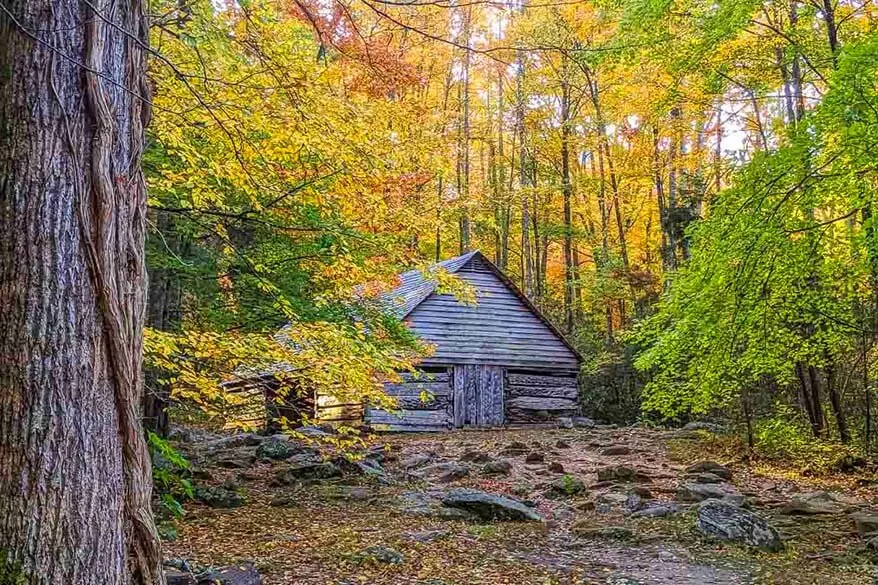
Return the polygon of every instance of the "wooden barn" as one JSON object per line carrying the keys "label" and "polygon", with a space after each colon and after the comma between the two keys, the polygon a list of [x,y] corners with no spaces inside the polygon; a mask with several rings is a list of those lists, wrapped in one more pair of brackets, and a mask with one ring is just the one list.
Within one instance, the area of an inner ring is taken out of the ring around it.
{"label": "wooden barn", "polygon": [[564,337],[496,266],[480,252],[475,251],[436,264],[472,285],[477,295],[477,305],[466,305],[452,295],[438,292],[436,283],[418,269],[401,274],[396,288],[382,296],[381,302],[388,312],[399,318],[424,341],[435,347],[435,352],[420,363],[418,373],[402,373],[403,383],[386,384],[386,391],[398,400],[399,410],[390,412],[357,404],[342,403],[332,396],[300,390],[282,402],[277,402],[278,382],[270,372],[226,384],[226,390],[253,396],[268,406],[264,416],[270,431],[279,416],[296,425],[305,412],[323,422],[354,425],[364,422],[379,431],[439,431],[452,428],[553,423],[559,418],[579,415],[580,409],[578,375],[581,357]]}
{"label": "wooden barn", "polygon": [[[491,261],[478,250],[441,262],[438,266],[466,281],[476,289],[478,303],[473,306],[459,302],[453,295],[438,293],[435,283],[416,270],[401,274],[399,286],[384,296],[385,305],[423,340],[435,346],[435,353],[419,365],[422,373],[405,375],[403,384],[387,384],[387,392],[399,399],[400,411],[392,413],[376,409],[365,409],[365,421],[378,430],[427,431],[451,428],[543,423],[551,422],[560,417],[579,415],[579,391],[577,377],[582,358],[560,332]],[[425,391],[432,397],[427,403],[422,400]]]}

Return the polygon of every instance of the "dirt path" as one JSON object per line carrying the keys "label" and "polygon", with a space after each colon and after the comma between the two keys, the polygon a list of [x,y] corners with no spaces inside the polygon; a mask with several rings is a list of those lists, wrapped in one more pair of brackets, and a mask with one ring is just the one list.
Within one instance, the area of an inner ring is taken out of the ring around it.
{"label": "dirt path", "polygon": [[[257,463],[245,470],[212,469],[210,484],[233,480],[247,496],[247,505],[229,510],[193,504],[165,554],[211,565],[253,561],[269,584],[467,585],[472,584],[658,584],[695,585],[764,583],[791,584],[870,584],[871,560],[846,513],[796,516],[781,513],[781,506],[796,495],[816,488],[789,480],[765,477],[735,466],[729,488],[778,528],[787,547],[783,553],[761,553],[742,546],[708,540],[694,530],[695,506],[675,503],[687,463],[699,459],[700,443],[666,433],[635,429],[525,430],[475,431],[388,437],[382,465],[387,474],[380,477],[345,477],[271,487],[271,480],[284,463]],[[445,490],[456,487],[473,488],[522,500],[543,517],[545,523],[483,522],[457,518],[434,500]],[[639,474],[634,481],[600,481],[598,471],[620,465]],[[485,474],[487,462],[509,461],[508,473]],[[661,517],[640,517],[644,509],[655,510],[675,505],[675,512]]]}

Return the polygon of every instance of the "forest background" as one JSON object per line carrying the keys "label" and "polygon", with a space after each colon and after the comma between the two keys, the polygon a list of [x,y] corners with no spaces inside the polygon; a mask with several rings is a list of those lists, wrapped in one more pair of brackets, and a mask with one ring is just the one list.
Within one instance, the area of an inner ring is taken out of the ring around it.
{"label": "forest background", "polygon": [[[874,443],[872,416],[878,333],[878,238],[873,221],[878,172],[878,37],[871,0],[628,0],[616,1],[358,0],[159,0],[151,4],[153,117],[144,158],[149,200],[146,422],[161,434],[166,428],[166,406],[221,421],[234,401],[218,384],[283,361],[291,366],[281,374],[290,386],[323,387],[338,396],[382,402],[381,382],[427,351],[373,302],[399,272],[477,248],[493,259],[588,357],[581,376],[586,413],[611,422],[680,422],[711,416],[740,425],[751,445],[767,452],[842,443],[862,452]],[[442,284],[464,296],[452,278]]]}

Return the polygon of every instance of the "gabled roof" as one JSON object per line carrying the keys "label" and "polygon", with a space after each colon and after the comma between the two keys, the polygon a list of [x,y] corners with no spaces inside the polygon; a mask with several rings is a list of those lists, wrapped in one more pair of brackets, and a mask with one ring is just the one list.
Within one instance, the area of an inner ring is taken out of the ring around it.
{"label": "gabled roof", "polygon": [[[399,275],[400,283],[397,287],[381,295],[380,301],[386,308],[387,312],[402,320],[430,296],[436,290],[437,282],[426,275],[430,271],[412,270]],[[465,254],[442,261],[432,265],[429,269],[442,268],[452,274],[456,273],[475,257],[479,258],[516,296],[532,313],[550,329],[579,360],[583,360],[583,356],[579,352],[558,328],[546,318],[509,277],[504,274],[497,266],[480,251],[476,250]]]}
{"label": "gabled roof", "polygon": [[433,293],[437,285],[435,280],[427,278],[425,272],[439,268],[454,274],[479,252],[475,251],[445,260],[432,265],[428,271],[418,270],[410,270],[399,275],[400,284],[395,288],[381,295],[380,301],[387,311],[402,320],[421,303]]}

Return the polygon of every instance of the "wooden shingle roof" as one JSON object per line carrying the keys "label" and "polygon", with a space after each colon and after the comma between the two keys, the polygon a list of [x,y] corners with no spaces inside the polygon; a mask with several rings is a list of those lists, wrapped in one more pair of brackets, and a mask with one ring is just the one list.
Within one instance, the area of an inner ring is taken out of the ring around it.
{"label": "wooden shingle roof", "polygon": [[[412,270],[399,275],[400,284],[395,288],[381,295],[380,301],[389,313],[403,320],[436,291],[437,282],[429,277],[429,270]],[[481,261],[527,308],[531,312],[554,333],[567,348],[581,361],[583,357],[580,353],[565,336],[530,300],[509,277],[504,274],[494,263],[478,250],[476,250],[435,264],[429,269],[441,268],[453,274],[457,272],[475,258]]]}

